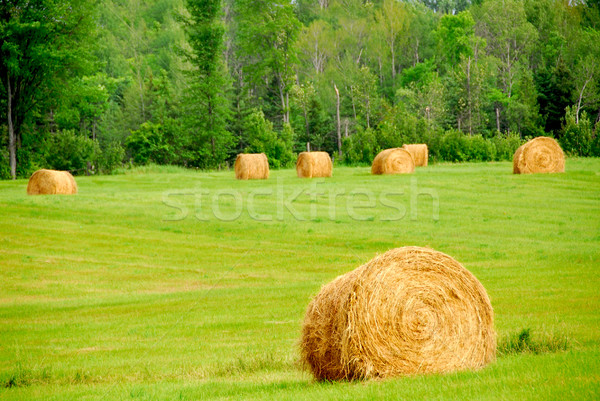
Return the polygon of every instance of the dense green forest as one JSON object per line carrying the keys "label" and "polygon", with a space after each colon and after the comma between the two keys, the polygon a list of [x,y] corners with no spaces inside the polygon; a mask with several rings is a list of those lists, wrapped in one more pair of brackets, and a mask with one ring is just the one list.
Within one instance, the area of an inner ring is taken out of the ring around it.
{"label": "dense green forest", "polygon": [[0,178],[25,177],[39,167],[69,170],[75,173],[108,173],[123,165],[155,163],[200,168],[226,168],[239,152],[266,152],[273,167],[290,166],[295,154],[306,149],[329,151],[336,160],[351,164],[369,163],[380,149],[411,143],[427,143],[434,160],[507,160],[525,138],[543,135],[556,137],[568,154],[600,157],[600,1],[566,0],[424,0],[420,1],[366,0],[0,0]]}

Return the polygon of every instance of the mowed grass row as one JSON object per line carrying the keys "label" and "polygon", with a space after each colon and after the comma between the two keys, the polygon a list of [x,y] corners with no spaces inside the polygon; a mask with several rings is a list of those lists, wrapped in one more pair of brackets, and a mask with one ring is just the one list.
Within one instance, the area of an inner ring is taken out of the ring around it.
{"label": "mowed grass row", "polygon": [[[600,391],[600,173],[600,159],[568,159],[566,174],[512,176],[510,163],[440,164],[420,169],[412,176],[371,176],[368,168],[335,167],[332,179],[300,180],[293,170],[273,171],[268,181],[235,181],[232,172],[198,172],[175,169],[148,169],[125,175],[78,178],[78,196],[26,196],[26,181],[0,182],[0,397],[7,399],[306,399],[473,398],[489,399],[598,398]],[[365,383],[318,384],[298,366],[297,344],[303,315],[308,302],[325,283],[389,249],[406,245],[428,246],[451,255],[477,276],[489,293],[495,312],[497,331],[502,338],[528,328],[535,334],[568,336],[570,346],[567,352],[503,356],[483,371]]]}

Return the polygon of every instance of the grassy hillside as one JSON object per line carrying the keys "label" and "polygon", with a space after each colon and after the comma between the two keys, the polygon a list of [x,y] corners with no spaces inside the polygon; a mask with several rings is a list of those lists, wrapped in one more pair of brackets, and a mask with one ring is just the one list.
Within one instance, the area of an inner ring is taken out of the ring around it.
{"label": "grassy hillside", "polygon": [[[335,168],[333,179],[300,180],[292,170],[273,171],[268,181],[234,181],[232,172],[203,173],[176,169],[141,170],[120,176],[78,177],[79,195],[27,197],[25,180],[0,183],[0,399],[130,399],[143,400],[166,399],[420,399],[597,399],[600,395],[600,159],[568,159],[566,174],[514,176],[510,163],[434,165],[407,176],[371,176],[368,168]],[[307,303],[323,284],[391,248],[406,245],[428,246],[455,257],[481,281],[491,297],[500,339],[530,328],[535,338],[568,337],[569,350],[544,354],[520,353],[502,357],[482,371],[361,383],[317,383],[297,365],[300,326]]]}

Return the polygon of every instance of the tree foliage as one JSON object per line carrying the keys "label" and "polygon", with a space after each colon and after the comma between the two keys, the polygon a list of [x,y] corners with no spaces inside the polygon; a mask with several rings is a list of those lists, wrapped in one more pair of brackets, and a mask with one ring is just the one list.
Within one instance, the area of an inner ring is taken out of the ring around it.
{"label": "tree foliage", "polygon": [[0,82],[2,83],[3,113],[8,133],[8,147],[11,175],[14,179],[17,171],[17,148],[31,141],[40,141],[44,138],[24,138],[24,136],[41,136],[34,126],[43,121],[47,114],[56,109],[58,100],[69,92],[64,85],[72,78],[84,72],[89,66],[90,41],[93,37],[94,4],[87,0],[60,1],[46,0],[32,1],[22,0],[14,0],[0,2]]}
{"label": "tree foliage", "polygon": [[222,164],[229,155],[229,149],[233,143],[233,136],[227,129],[227,121],[229,117],[229,99],[225,96],[228,84],[225,65],[222,60],[223,45],[225,29],[221,20],[221,0],[187,0],[187,9],[189,16],[186,21],[186,33],[191,50],[185,54],[192,67],[188,72],[190,79],[189,93],[185,98],[186,124],[190,134],[190,165],[201,167],[209,167]]}
{"label": "tree foliage", "polygon": [[550,0],[419,0],[303,0],[291,1],[211,0],[13,0],[0,3],[0,177],[26,176],[39,167],[59,166],[77,173],[93,171],[107,173],[126,162],[174,164],[202,168],[218,168],[230,165],[239,151],[266,152],[273,167],[290,165],[296,153],[308,148],[338,153],[340,140],[342,159],[349,163],[368,163],[379,149],[422,141],[430,146],[432,159],[457,161],[509,159],[518,143],[537,135],[556,136],[569,154],[600,155],[598,132],[600,116],[600,12],[597,2]]}

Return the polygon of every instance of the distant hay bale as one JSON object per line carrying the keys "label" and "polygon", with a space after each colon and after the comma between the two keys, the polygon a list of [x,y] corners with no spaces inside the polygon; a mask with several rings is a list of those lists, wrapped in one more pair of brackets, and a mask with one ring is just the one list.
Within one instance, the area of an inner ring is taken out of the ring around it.
{"label": "distant hay bale", "polygon": [[520,174],[545,173],[557,173],[565,171],[565,162],[564,153],[561,147],[553,138],[545,137],[538,137],[529,141],[517,149],[513,157],[513,174]]}
{"label": "distant hay bale", "polygon": [[516,151],[513,157],[513,174],[520,174],[519,163],[520,155],[525,145],[521,145]]}
{"label": "distant hay bale", "polygon": [[302,360],[318,380],[347,380],[390,377],[404,375],[451,372],[459,370],[478,369],[495,360],[496,336],[493,325],[493,310],[485,289],[477,279],[458,262],[449,256],[431,249],[416,247],[404,247],[391,250],[324,286],[308,306],[302,328],[301,349]]}
{"label": "distant hay bale", "polygon": [[269,175],[269,168],[267,156],[263,153],[258,154],[238,154],[234,165],[235,175],[237,179],[245,180],[252,179],[268,179]]}
{"label": "distant hay bale", "polygon": [[416,167],[424,167],[428,165],[428,148],[426,144],[406,144],[402,147],[408,151],[413,157]]}
{"label": "distant hay bale", "polygon": [[413,157],[406,149],[400,148],[392,148],[381,151],[373,161],[371,170],[372,174],[394,174],[413,173],[415,169],[415,163]]}
{"label": "distant hay bale", "polygon": [[50,170],[46,169],[42,169],[33,173],[29,180],[27,188],[27,195],[60,194],[77,194],[78,188],[75,179],[69,172],[65,171]]}
{"label": "distant hay bale", "polygon": [[332,162],[328,152],[301,152],[298,157],[296,165],[297,174],[299,178],[332,177]]}

